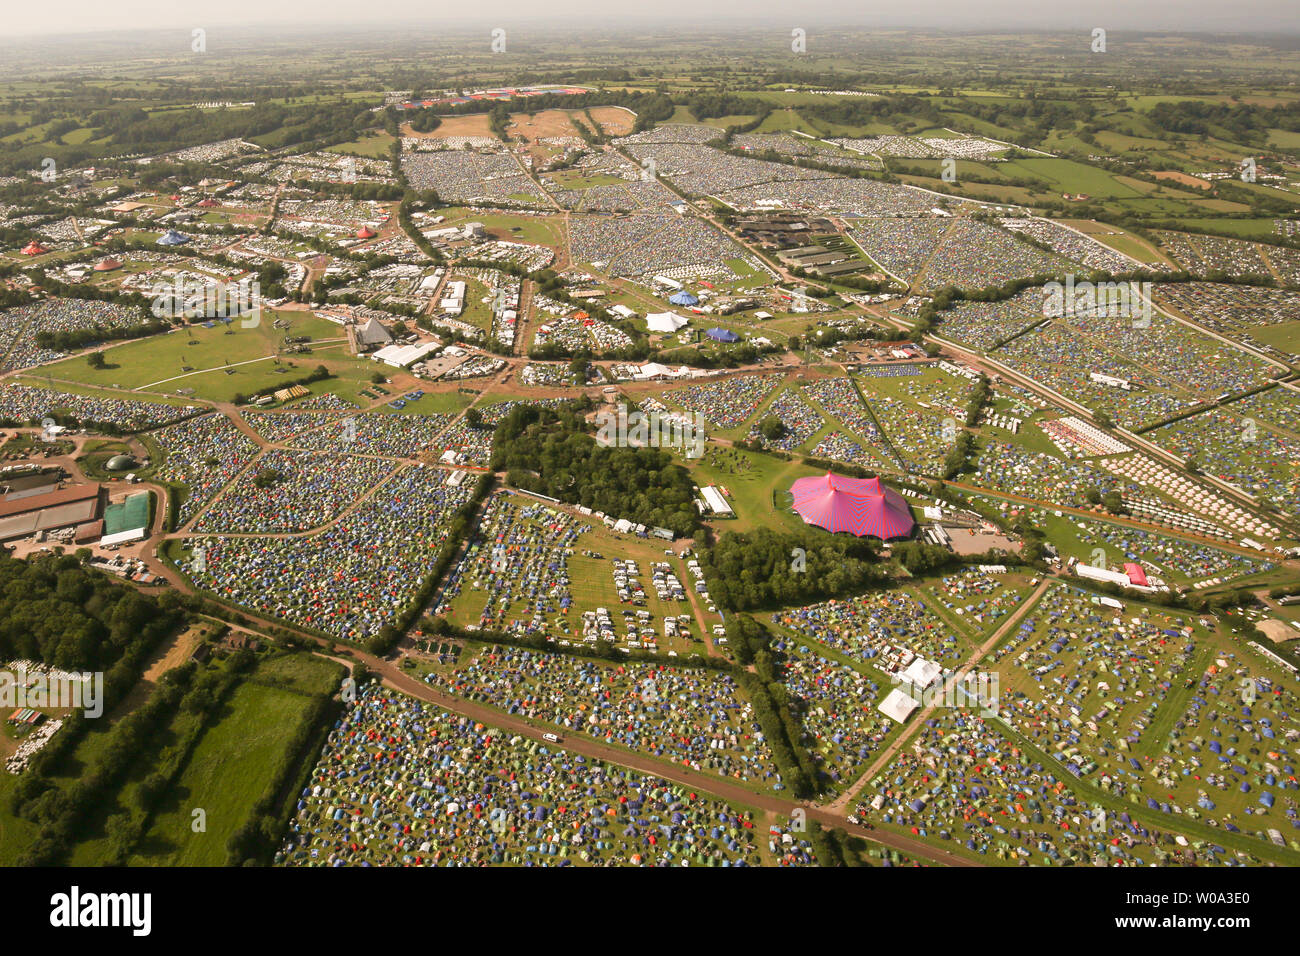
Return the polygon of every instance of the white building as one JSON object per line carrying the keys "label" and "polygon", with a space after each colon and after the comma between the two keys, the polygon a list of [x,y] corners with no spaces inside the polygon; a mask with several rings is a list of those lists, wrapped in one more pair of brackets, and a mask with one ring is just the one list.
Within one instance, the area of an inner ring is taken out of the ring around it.
{"label": "white building", "polygon": [[706,486],[701,489],[701,495],[712,512],[717,515],[729,516],[734,514],[733,510],[716,486]]}
{"label": "white building", "polygon": [[441,343],[435,340],[430,342],[408,345],[390,345],[373,353],[372,358],[376,361],[381,362],[395,368],[406,368],[421,360],[441,347]]}

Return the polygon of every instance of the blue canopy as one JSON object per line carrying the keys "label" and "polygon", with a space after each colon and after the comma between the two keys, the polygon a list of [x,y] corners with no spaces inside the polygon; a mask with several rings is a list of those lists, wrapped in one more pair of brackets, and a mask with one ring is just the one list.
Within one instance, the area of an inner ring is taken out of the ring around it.
{"label": "blue canopy", "polygon": [[733,343],[739,340],[740,336],[730,330],[719,327],[708,329],[706,334],[711,338],[717,341],[729,343]]}

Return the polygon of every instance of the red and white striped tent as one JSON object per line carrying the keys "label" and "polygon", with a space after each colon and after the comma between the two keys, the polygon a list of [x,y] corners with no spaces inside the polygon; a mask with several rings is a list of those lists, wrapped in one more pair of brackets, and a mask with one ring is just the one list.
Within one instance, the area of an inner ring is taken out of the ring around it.
{"label": "red and white striped tent", "polygon": [[794,508],[808,524],[816,525],[834,533],[845,532],[860,536],[873,536],[886,540],[908,537],[912,532],[915,524],[908,505],[898,493],[882,485],[879,478],[858,479],[841,476],[829,472],[824,476],[811,476],[796,480],[791,489],[794,499]]}

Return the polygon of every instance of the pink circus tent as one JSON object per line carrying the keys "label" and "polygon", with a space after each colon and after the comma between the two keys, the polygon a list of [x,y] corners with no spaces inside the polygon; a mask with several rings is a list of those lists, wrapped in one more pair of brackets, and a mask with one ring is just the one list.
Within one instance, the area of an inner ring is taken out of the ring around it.
{"label": "pink circus tent", "polygon": [[828,473],[824,476],[811,476],[796,480],[791,489],[794,499],[794,508],[808,524],[816,525],[834,533],[847,532],[858,536],[871,535],[886,540],[910,536],[914,526],[909,507],[898,493],[883,486],[878,478],[856,479]]}

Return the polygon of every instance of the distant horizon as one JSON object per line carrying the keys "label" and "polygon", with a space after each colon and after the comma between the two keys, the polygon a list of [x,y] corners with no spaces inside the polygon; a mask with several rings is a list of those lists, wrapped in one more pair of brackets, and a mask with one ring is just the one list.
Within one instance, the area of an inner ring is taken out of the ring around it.
{"label": "distant horizon", "polygon": [[497,26],[538,27],[552,33],[576,26],[581,32],[726,27],[772,27],[931,32],[972,35],[987,33],[1061,33],[1100,27],[1113,31],[1207,37],[1300,36],[1300,19],[1294,0],[1241,0],[1230,8],[1215,4],[1159,0],[1140,7],[1123,0],[1096,0],[1084,4],[1054,0],[1025,10],[1017,0],[988,0],[977,12],[948,0],[915,0],[905,13],[878,0],[855,5],[851,11],[836,10],[840,3],[810,0],[792,12],[726,0],[701,16],[697,4],[666,0],[652,13],[608,16],[608,7],[585,0],[555,0],[541,18],[532,5],[511,0],[494,5],[492,13],[470,16],[437,14],[412,0],[371,0],[363,17],[351,6],[288,0],[271,7],[249,0],[229,0],[218,9],[203,7],[190,13],[158,0],[122,0],[111,5],[71,0],[59,6],[57,18],[38,8],[20,7],[8,13],[0,27],[0,37],[15,39],[76,39],[116,34],[146,37],[176,30],[206,29],[267,30],[268,38],[363,29],[369,33],[399,32],[410,37],[413,27],[435,36],[440,28],[455,33]]}

